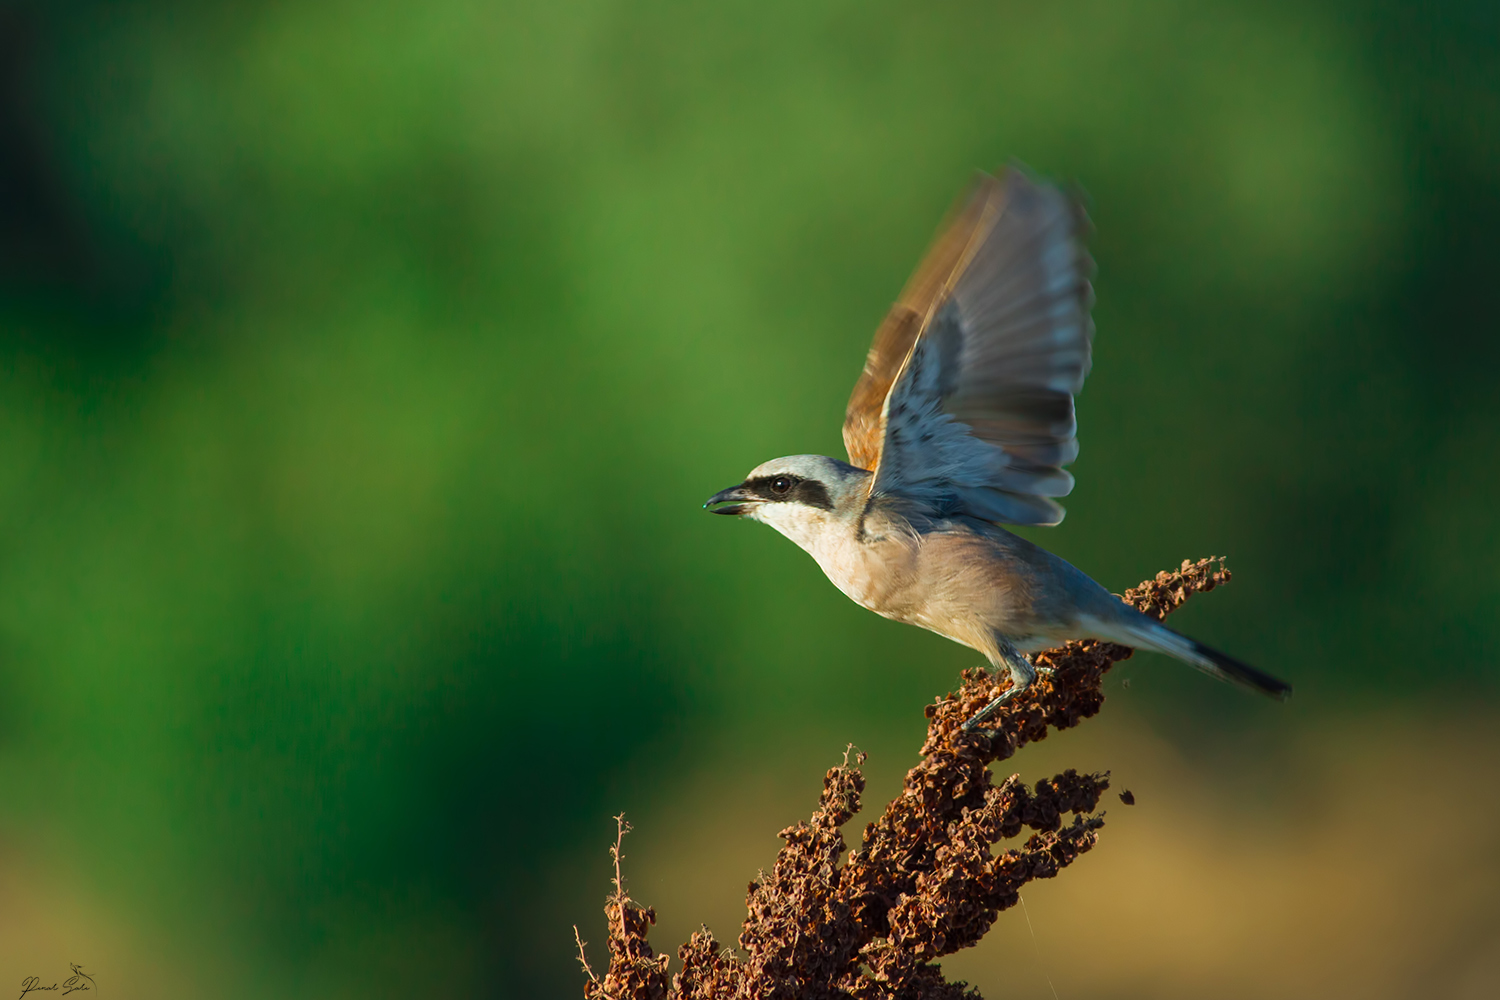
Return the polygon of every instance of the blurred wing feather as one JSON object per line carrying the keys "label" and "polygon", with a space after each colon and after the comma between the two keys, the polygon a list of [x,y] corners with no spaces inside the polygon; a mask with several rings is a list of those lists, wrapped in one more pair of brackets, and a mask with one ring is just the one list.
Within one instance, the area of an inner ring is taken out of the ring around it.
{"label": "blurred wing feather", "polygon": [[1087,223],[1081,208],[1064,193],[1012,167],[999,179],[983,177],[936,243],[880,329],[846,415],[845,438],[853,464],[874,469],[871,492],[917,500],[936,509],[1010,524],[1056,524],[1064,512],[1054,499],[1071,491],[1074,478],[1062,468],[1078,455],[1073,399],[1089,369],[1092,334],[1090,276],[1093,264],[1082,242]]}
{"label": "blurred wing feather", "polygon": [[994,199],[995,179],[981,175],[969,197],[963,200],[943,226],[940,234],[908,282],[898,302],[892,307],[877,331],[862,372],[849,401],[842,435],[852,464],[860,468],[873,469],[880,458],[884,436],[884,407],[892,386],[933,313],[951,291],[952,282],[971,253],[976,236],[986,227],[986,216],[999,208]]}

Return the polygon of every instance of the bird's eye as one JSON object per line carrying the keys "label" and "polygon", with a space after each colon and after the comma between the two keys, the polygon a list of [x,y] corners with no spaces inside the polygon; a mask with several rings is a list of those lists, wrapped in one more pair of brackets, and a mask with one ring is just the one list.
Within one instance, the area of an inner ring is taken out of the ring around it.
{"label": "bird's eye", "polygon": [[771,481],[770,488],[773,493],[780,495],[789,492],[793,484],[791,478],[784,476],[778,476]]}

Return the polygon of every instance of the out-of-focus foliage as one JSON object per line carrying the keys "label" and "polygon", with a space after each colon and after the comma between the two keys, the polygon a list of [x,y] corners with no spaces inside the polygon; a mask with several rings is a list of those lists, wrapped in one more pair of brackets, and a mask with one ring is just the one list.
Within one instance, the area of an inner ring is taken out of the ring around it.
{"label": "out-of-focus foliage", "polygon": [[1497,695],[1499,357],[1493,291],[1500,260],[1500,17],[1490,3],[1436,5],[720,3],[66,2],[0,4],[0,835],[8,855],[66,871],[176,945],[161,957],[237,996],[458,991],[537,997],[577,988],[566,927],[597,904],[607,819],[626,794],[660,794],[678,762],[723,732],[769,749],[791,734],[831,748],[892,729],[915,747],[912,706],[945,689],[973,654],[855,609],[783,540],[697,513],[702,499],[776,453],[837,452],[842,405],[878,319],[971,169],[1016,158],[1087,189],[1097,230],[1097,365],[1079,403],[1083,452],[1067,524],[1036,536],[1115,588],[1209,551],[1229,555],[1237,583],[1182,618],[1184,628],[1296,682],[1298,698],[1283,711],[1161,662],[1136,670],[1158,724],[1212,757],[1355,708],[1460,691]]}

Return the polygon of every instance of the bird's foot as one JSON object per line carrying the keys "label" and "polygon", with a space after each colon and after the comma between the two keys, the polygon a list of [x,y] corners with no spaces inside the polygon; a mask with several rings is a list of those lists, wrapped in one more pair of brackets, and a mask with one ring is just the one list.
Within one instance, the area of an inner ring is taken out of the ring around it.
{"label": "bird's foot", "polygon": [[961,731],[966,734],[975,733],[988,736],[994,734],[997,730],[979,729],[980,724],[996,713],[1000,707],[1026,690],[1030,684],[1024,686],[1013,683],[1009,689],[993,699],[962,724]]}
{"label": "bird's foot", "polygon": [[1034,682],[1038,672],[1031,659],[1017,650],[1009,642],[1002,639],[999,643],[1000,659],[1007,669],[1012,683],[1009,689],[993,699],[965,722],[961,729],[965,734],[977,732],[980,724],[994,714],[1001,706],[1030,689]]}

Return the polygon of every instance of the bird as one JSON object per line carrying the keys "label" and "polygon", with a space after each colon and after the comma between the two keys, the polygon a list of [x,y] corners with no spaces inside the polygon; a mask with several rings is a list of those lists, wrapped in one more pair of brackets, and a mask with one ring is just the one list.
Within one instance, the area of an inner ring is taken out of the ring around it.
{"label": "bird", "polygon": [[842,433],[848,459],[799,454],[766,461],[704,503],[708,511],[765,523],[809,553],[834,585],[854,602],[882,616],[929,630],[983,654],[998,681],[1008,672],[1011,685],[964,723],[969,732],[1033,686],[1038,671],[1028,654],[1076,639],[1095,639],[1172,656],[1212,676],[1285,700],[1290,684],[1190,638],[1128,605],[1066,561],[1004,527],[1060,524],[1074,479],[1064,468],[1079,454],[1074,400],[1091,366],[1094,263],[1085,243],[1091,225],[1079,197],[1013,163],[995,175],[978,172],[877,331],[848,403]]}

